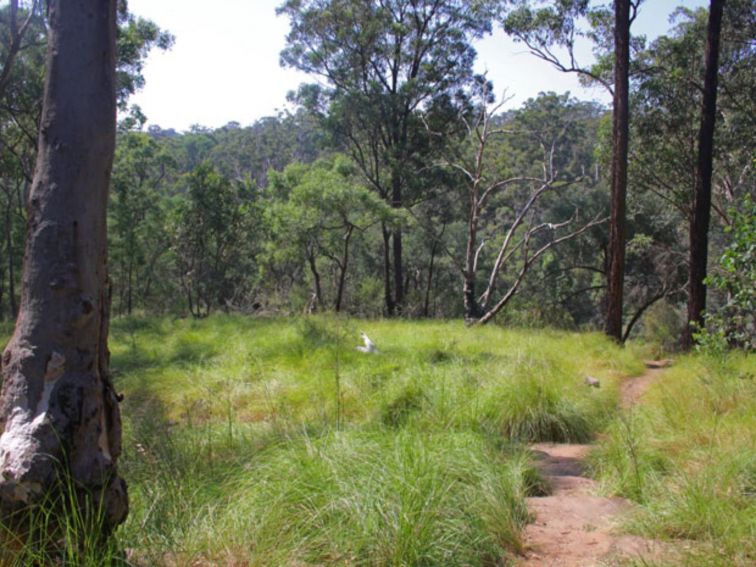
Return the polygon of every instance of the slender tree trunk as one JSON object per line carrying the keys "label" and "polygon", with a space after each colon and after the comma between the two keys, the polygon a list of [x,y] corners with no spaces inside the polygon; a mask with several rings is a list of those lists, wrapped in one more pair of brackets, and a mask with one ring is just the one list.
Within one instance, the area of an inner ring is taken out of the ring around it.
{"label": "slender tree trunk", "polygon": [[344,245],[342,258],[339,264],[339,276],[335,306],[335,312],[339,313],[341,311],[344,292],[349,259],[349,252],[350,242],[354,229],[354,225],[349,225],[344,237]]}
{"label": "slender tree trunk", "polygon": [[395,313],[395,304],[392,292],[391,273],[390,244],[391,234],[385,225],[382,225],[383,246],[384,264],[384,297],[387,316],[392,317]]}
{"label": "slender tree trunk", "polygon": [[479,213],[477,182],[470,197],[470,208],[463,280],[463,292],[464,318],[466,322],[471,323],[478,320],[482,314],[481,309],[476,296],[475,284],[476,280],[477,264],[476,260],[477,252],[477,233]]}
{"label": "slender tree trunk", "polygon": [[[393,248],[394,293],[394,299],[396,314],[401,315],[403,310],[405,301],[404,284],[403,261],[402,255],[403,251],[402,238],[402,229],[398,227],[394,229],[392,238]],[[399,210],[402,206],[401,177],[399,171],[394,171],[392,178],[392,207]]]}
{"label": "slender tree trunk", "polygon": [[725,0],[711,0],[705,56],[705,71],[698,153],[698,158],[692,214],[690,220],[689,238],[690,242],[689,273],[689,287],[687,325],[683,334],[683,346],[688,349],[693,343],[693,325],[703,326],[703,317],[706,306],[706,286],[704,282],[707,273],[708,251],[708,236],[710,221],[714,140],[718,78],[720,33],[723,10]]}
{"label": "slender tree trunk", "polygon": [[315,294],[315,310],[318,310],[323,304],[323,297],[321,283],[321,277],[317,269],[316,259],[313,252],[308,250],[307,255],[308,263],[314,280]]}
{"label": "slender tree trunk", "polygon": [[626,342],[630,336],[632,330],[643,314],[658,301],[666,297],[666,290],[648,299],[635,313],[631,318],[627,325],[623,334],[622,341]]}
{"label": "slender tree trunk", "polygon": [[186,290],[188,305],[190,312],[191,315],[196,318],[199,317],[198,313],[195,313],[193,299],[192,292],[190,287],[186,286],[185,288]]}
{"label": "slender tree trunk", "polygon": [[133,278],[133,260],[130,256],[128,266],[128,275],[127,282],[128,280],[127,295],[127,315],[132,315],[132,300]]}
{"label": "slender tree trunk", "polygon": [[429,312],[430,298],[433,284],[434,268],[435,259],[438,242],[434,240],[432,245],[429,265],[428,270],[428,278],[425,293],[423,308],[423,317],[428,318],[429,316]]}
{"label": "slender tree trunk", "polygon": [[1,266],[0,268],[0,321],[5,320],[5,317],[3,303],[3,299],[5,288],[4,281],[5,275]]}
{"label": "slender tree trunk", "polygon": [[395,313],[400,316],[403,312],[405,300],[402,252],[403,254],[402,234],[402,230],[398,228],[394,230],[392,238],[393,250],[393,264],[394,286],[394,295]]}
{"label": "slender tree trunk", "polygon": [[629,82],[630,0],[615,0],[615,53],[613,119],[612,191],[609,242],[609,264],[607,288],[607,312],[605,332],[619,343],[622,339],[623,292],[625,260],[625,219],[627,180],[629,130]]}
{"label": "slender tree trunk", "polygon": [[13,68],[18,54],[22,47],[22,42],[25,34],[28,29],[37,6],[37,0],[33,0],[25,19],[19,27],[18,16],[19,3],[18,0],[10,0],[9,13],[10,17],[9,28],[10,41],[0,74],[0,96],[3,95],[11,79],[11,72]]}
{"label": "slender tree trunk", "polygon": [[47,72],[37,162],[29,204],[29,217],[20,311],[15,331],[3,355],[0,406],[0,513],[6,520],[16,511],[28,509],[59,490],[61,475],[74,487],[82,510],[88,514],[99,508],[103,511],[104,535],[125,519],[128,507],[125,482],[118,476],[116,463],[121,451],[121,427],[118,400],[110,379],[107,343],[110,299],[106,267],[106,204],[115,140],[115,54],[116,0],[51,0],[49,4],[50,33],[48,39]]}

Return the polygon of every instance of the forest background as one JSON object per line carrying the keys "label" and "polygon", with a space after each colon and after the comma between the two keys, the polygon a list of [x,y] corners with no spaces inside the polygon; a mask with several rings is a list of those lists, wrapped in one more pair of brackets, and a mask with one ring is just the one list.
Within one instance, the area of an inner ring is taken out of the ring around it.
{"label": "forest background", "polygon": [[[435,45],[422,73],[387,90],[346,76],[328,78],[302,51],[305,34],[315,38],[326,21],[307,23],[297,2],[280,6],[292,25],[281,63],[321,78],[291,94],[289,109],[246,126],[232,122],[216,129],[196,125],[182,132],[152,124],[128,98],[143,86],[144,62],[151,48],[169,49],[174,39],[170,33],[122,8],[119,54],[121,115],[109,210],[109,260],[114,314],[165,313],[203,317],[215,311],[278,314],[333,311],[368,317],[390,316],[480,319],[497,306],[498,322],[569,328],[599,328],[605,314],[612,114],[604,105],[553,92],[541,93],[516,108],[502,110],[502,88],[475,72],[474,40],[502,27],[527,50],[541,41],[563,47],[566,36],[536,37],[538,18],[556,10],[547,3],[511,3],[503,11],[452,5],[447,16],[455,42]],[[672,345],[686,323],[682,314],[687,292],[687,232],[693,204],[707,10],[679,8],[668,33],[648,42],[640,35],[632,41],[630,161],[623,339],[640,330]],[[730,339],[745,342],[753,325],[747,309],[753,294],[748,261],[734,272],[719,260],[752,243],[754,99],[753,3],[728,2],[723,22],[709,272],[719,284],[710,295],[710,312],[731,308]],[[45,17],[38,6],[2,92],[0,194],[1,208],[0,316],[11,322],[17,313],[26,220],[25,199],[33,174],[44,71]],[[611,75],[610,13],[576,3],[561,19],[574,17],[571,37],[592,46],[594,61],[580,76],[584,84],[603,85]],[[348,15],[375,34],[365,42],[400,38],[389,24],[366,13]],[[333,63],[345,65],[349,36],[330,48]],[[391,53],[377,51],[376,60],[390,68]],[[473,208],[474,192],[494,186]],[[13,44],[4,42],[6,57]]]}

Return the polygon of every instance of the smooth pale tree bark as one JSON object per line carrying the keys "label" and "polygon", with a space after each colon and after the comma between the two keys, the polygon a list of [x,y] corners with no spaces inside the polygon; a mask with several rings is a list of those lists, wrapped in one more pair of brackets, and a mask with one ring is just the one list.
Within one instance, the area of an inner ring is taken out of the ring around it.
{"label": "smooth pale tree bark", "polygon": [[630,0],[615,0],[615,54],[613,102],[613,138],[611,212],[609,227],[609,267],[607,275],[607,307],[605,332],[618,342],[622,342],[622,323],[625,258],[625,238],[629,127],[629,68],[630,46]]}
{"label": "smooth pale tree bark", "polygon": [[712,194],[712,177],[719,61],[719,51],[721,23],[725,0],[711,0],[705,55],[704,87],[699,135],[698,156],[694,199],[689,232],[690,249],[689,264],[689,289],[687,311],[687,325],[683,334],[683,346],[689,349],[693,342],[694,327],[703,325],[703,317],[706,306],[706,286],[704,282],[707,274],[708,250],[708,236],[710,221]]}
{"label": "smooth pale tree bark", "polygon": [[37,163],[28,205],[29,219],[19,317],[13,335],[3,355],[0,410],[0,511],[6,519],[17,511],[39,503],[43,497],[57,494],[62,476],[77,492],[79,505],[86,510],[88,505],[102,506],[105,534],[124,520],[128,509],[126,487],[115,466],[121,451],[121,427],[118,399],[111,382],[107,344],[110,300],[106,266],[106,205],[115,140],[116,101],[115,60],[116,0],[50,0],[49,7],[50,28],[44,101],[40,127]]}

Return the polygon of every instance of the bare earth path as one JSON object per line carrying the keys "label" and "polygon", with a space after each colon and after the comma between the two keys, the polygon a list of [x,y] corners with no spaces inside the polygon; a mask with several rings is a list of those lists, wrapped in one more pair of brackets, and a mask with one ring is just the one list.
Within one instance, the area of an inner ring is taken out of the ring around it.
{"label": "bare earth path", "polygon": [[[596,496],[597,482],[584,476],[584,462],[592,445],[539,443],[531,446],[539,469],[552,488],[550,496],[527,498],[528,507],[536,520],[525,528],[526,553],[519,565],[523,567],[583,567],[616,565],[623,559],[657,559],[665,554],[661,544],[635,536],[618,535],[614,529],[624,513],[633,506],[622,498],[608,498]],[[627,409],[637,402],[653,382],[659,379],[664,367],[669,365],[668,361],[647,362],[648,371],[642,376],[625,380],[620,387],[621,407]]]}

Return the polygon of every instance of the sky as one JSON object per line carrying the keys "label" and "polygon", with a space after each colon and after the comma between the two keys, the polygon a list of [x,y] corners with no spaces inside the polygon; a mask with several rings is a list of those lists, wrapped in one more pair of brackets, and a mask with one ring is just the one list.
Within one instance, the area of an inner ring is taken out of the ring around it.
{"label": "sky", "polygon": [[[282,0],[170,0],[129,0],[130,11],[135,14],[152,20],[175,36],[175,45],[167,52],[153,50],[148,57],[144,70],[146,85],[143,90],[132,97],[131,102],[139,105],[150,123],[182,131],[194,124],[215,128],[234,121],[247,126],[263,116],[269,116],[287,108],[286,94],[304,82],[311,82],[313,78],[300,72],[279,67],[279,53],[283,49],[288,28],[288,18],[274,14]],[[601,88],[583,89],[574,75],[562,73],[527,53],[523,45],[514,43],[499,29],[475,44],[478,54],[476,70],[488,74],[499,97],[505,92],[510,99],[505,107],[514,108],[543,91],[570,92],[578,98],[608,103],[610,99]],[[669,30],[668,17],[677,6],[699,7],[707,4],[706,0],[646,0],[633,27],[633,33],[642,33],[651,39]],[[585,50],[579,63],[589,62],[590,52]]]}

